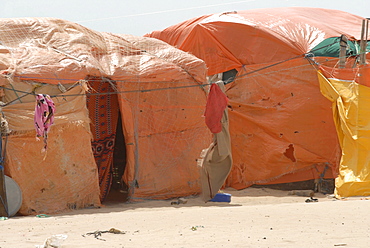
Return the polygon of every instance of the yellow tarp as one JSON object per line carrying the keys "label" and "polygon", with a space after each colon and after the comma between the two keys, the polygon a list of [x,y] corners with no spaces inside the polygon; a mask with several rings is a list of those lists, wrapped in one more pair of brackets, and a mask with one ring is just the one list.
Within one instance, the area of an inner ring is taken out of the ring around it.
{"label": "yellow tarp", "polygon": [[370,195],[370,174],[369,172],[370,164],[370,88],[353,81],[342,80],[331,78],[327,78],[320,72],[318,71],[321,93],[333,103],[332,107],[334,120],[337,130],[339,140],[342,150],[342,155],[339,168],[339,174],[335,181],[335,193],[336,197],[362,196]]}

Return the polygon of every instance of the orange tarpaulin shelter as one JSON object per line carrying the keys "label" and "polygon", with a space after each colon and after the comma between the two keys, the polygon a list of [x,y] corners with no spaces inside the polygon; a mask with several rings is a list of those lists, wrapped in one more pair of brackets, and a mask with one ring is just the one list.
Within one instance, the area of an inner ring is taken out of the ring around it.
{"label": "orange tarpaulin shelter", "polygon": [[[2,88],[2,111],[11,131],[6,140],[6,154],[5,173],[19,184],[24,196],[20,214],[51,213],[68,209],[100,205],[109,193],[113,181],[125,184],[130,199],[163,199],[200,193],[200,176],[196,160],[202,150],[210,144],[211,136],[202,117],[206,100],[206,89],[202,86],[206,79],[206,67],[203,61],[156,39],[97,32],[68,21],[50,18],[21,18],[17,19],[0,19],[0,84]],[[43,141],[36,141],[33,120],[35,101],[34,93],[49,94],[56,104],[55,122],[49,132],[47,153],[41,153]]]}
{"label": "orange tarpaulin shelter", "polygon": [[312,63],[313,49],[327,38],[345,35],[350,39],[360,39],[361,23],[364,18],[343,11],[314,8],[291,7],[292,8],[260,9],[222,13],[207,15],[185,21],[160,31],[155,31],[147,35],[164,41],[182,50],[192,53],[206,62],[210,78],[215,77],[226,79],[231,70],[236,70],[235,80],[226,86],[226,94],[230,100],[229,105],[230,130],[233,159],[233,168],[225,185],[240,189],[255,184],[267,184],[293,182],[326,177],[331,179],[337,175],[340,155],[340,149],[332,116],[330,103],[320,92],[315,63],[333,59],[323,57]]}

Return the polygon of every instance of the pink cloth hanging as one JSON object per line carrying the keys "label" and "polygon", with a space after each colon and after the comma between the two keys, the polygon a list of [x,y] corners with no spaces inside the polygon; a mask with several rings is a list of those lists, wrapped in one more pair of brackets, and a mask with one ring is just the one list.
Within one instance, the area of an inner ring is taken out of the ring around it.
{"label": "pink cloth hanging", "polygon": [[43,137],[44,143],[44,147],[42,151],[46,151],[47,147],[47,138],[50,127],[54,122],[55,105],[49,95],[43,94],[37,94],[36,97],[35,113],[34,118],[34,122],[36,130],[36,137],[39,141],[39,137]]}

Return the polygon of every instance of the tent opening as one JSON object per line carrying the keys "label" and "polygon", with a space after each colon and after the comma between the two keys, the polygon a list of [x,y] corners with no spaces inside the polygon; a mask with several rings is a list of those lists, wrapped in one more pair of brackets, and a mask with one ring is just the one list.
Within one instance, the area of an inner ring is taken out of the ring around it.
{"label": "tent opening", "polygon": [[[91,121],[90,127],[93,135],[92,148],[98,171],[99,176],[100,198],[101,202],[105,202],[112,199],[111,195],[108,200],[107,198],[110,192],[120,191],[118,190],[113,190],[112,187],[117,187],[117,181],[114,177],[119,176],[124,168],[118,166],[124,159],[123,165],[125,165],[126,155],[122,157],[121,153],[126,153],[124,138],[123,133],[121,115],[119,109],[118,97],[116,93],[116,82],[108,78],[91,77],[93,76],[87,78],[91,92],[99,92],[99,95],[94,94],[90,94],[86,97],[89,114]],[[121,193],[122,198],[118,195],[112,198],[124,201],[124,198]]]}
{"label": "tent opening", "polygon": [[222,82],[223,80],[226,84],[230,83],[234,81],[236,76],[238,72],[236,69],[231,69],[231,70],[223,72],[222,77]]}
{"label": "tent opening", "polygon": [[113,155],[112,172],[111,170],[112,176],[112,184],[109,192],[105,200],[107,202],[126,202],[128,198],[128,187],[122,178],[126,168],[126,150],[125,139],[122,126],[122,122],[121,113],[118,113],[118,120],[117,124],[115,142]]}

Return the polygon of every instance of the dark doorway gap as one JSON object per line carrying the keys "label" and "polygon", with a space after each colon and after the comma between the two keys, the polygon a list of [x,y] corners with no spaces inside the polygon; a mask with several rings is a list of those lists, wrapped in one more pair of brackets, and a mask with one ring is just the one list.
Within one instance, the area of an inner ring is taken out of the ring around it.
{"label": "dark doorway gap", "polygon": [[122,126],[122,122],[121,113],[119,113],[118,121],[117,123],[115,143],[114,149],[112,169],[112,183],[110,191],[107,196],[104,202],[105,204],[110,202],[113,203],[119,203],[126,202],[128,198],[128,187],[122,179],[122,177],[125,171],[126,165],[126,150],[125,139]]}

